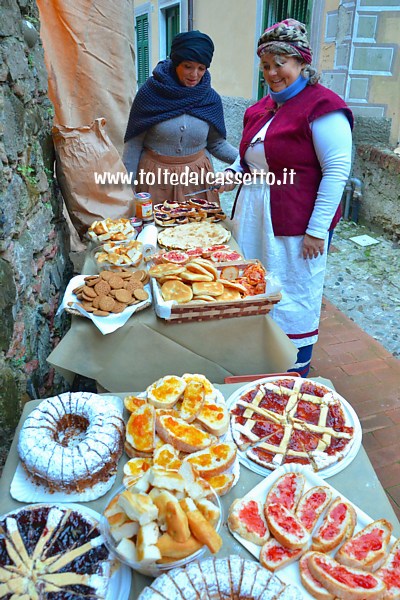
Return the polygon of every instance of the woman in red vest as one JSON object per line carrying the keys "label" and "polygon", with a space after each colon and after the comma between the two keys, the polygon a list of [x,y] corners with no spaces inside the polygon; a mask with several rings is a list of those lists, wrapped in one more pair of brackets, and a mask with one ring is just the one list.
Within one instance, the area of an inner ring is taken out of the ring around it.
{"label": "woman in red vest", "polygon": [[[316,72],[311,66],[312,54],[304,25],[294,19],[287,19],[267,29],[259,39],[257,53],[260,58],[265,80],[269,87],[269,94],[247,110],[244,117],[244,127],[238,158],[229,170],[242,174],[242,182],[233,211],[233,234],[241,247],[245,258],[259,258],[270,272],[279,277],[282,285],[282,299],[272,312],[273,318],[298,348],[297,362],[292,369],[304,376],[308,375],[313,345],[317,340],[328,246],[333,229],[340,218],[340,202],[351,165],[351,131],[353,120],[351,111],[339,96],[318,83]],[[223,175],[226,183],[219,191],[228,191],[234,187],[228,181],[233,175],[228,171]]]}

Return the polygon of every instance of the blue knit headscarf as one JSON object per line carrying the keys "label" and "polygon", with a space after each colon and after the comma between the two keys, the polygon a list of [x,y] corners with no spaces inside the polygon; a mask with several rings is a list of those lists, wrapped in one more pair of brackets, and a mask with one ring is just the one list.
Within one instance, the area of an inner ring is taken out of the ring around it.
{"label": "blue knit headscarf", "polygon": [[168,59],[158,63],[152,74],[137,92],[131,108],[124,140],[125,142],[160,122],[185,114],[196,117],[214,126],[222,137],[226,138],[226,131],[221,98],[211,86],[211,78],[207,69],[200,82],[194,87],[183,86],[178,80],[173,62]]}
{"label": "blue knit headscarf", "polygon": [[182,61],[192,61],[204,64],[208,69],[211,63],[214,51],[214,44],[209,36],[197,30],[177,34],[172,41],[170,55],[170,57],[176,68]]}

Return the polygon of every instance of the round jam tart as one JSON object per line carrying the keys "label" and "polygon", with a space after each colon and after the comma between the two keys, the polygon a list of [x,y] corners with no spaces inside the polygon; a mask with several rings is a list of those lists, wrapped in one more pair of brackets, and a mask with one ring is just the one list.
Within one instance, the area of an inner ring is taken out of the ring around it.
{"label": "round jam tart", "polygon": [[66,600],[74,598],[105,598],[111,573],[111,558],[99,529],[97,520],[77,509],[72,509],[62,505],[40,504],[26,507],[0,518],[0,565],[4,574],[9,574],[1,587],[6,587],[4,598],[50,598],[54,600]]}
{"label": "round jam tart", "polygon": [[354,441],[354,428],[348,421],[339,395],[322,385],[307,379],[289,378],[273,379],[248,387],[235,403],[231,411],[233,437],[240,450],[244,451],[249,460],[267,469],[275,469],[281,465],[294,462],[311,466],[317,471],[342,460],[349,451]]}

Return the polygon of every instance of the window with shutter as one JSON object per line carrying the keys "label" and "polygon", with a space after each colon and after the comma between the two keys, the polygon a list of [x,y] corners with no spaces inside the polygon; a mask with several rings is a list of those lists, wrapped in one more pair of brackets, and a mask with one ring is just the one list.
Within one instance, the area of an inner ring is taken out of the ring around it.
{"label": "window with shutter", "polygon": [[166,42],[166,56],[169,56],[172,40],[180,31],[180,8],[178,4],[174,6],[170,7],[165,10]]}
{"label": "window with shutter", "polygon": [[144,83],[149,76],[149,46],[148,29],[149,25],[148,20],[148,14],[143,14],[136,17],[136,44],[137,66],[137,80],[139,88]]}
{"label": "window with shutter", "polygon": [[[308,30],[310,21],[312,0],[264,0],[263,11],[263,23],[262,32],[268,27],[287,18],[293,18],[305,24]],[[268,93],[268,89],[265,84],[262,72],[260,71],[258,97],[259,99]]]}

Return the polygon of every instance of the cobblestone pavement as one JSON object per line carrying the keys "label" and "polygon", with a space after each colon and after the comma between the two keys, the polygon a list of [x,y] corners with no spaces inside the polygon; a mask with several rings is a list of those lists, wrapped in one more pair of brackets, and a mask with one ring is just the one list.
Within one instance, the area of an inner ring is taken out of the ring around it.
{"label": "cobblestone pavement", "polygon": [[[400,244],[394,243],[371,228],[348,221],[341,221],[335,230],[327,265],[324,293],[326,298],[367,333],[378,341],[395,356],[400,357]],[[363,247],[357,244],[349,238],[362,235],[367,235],[377,240],[379,244]],[[229,216],[236,191],[222,194],[221,203],[225,211]]]}
{"label": "cobblestone pavement", "polygon": [[[396,357],[400,358],[400,244],[392,242],[369,228],[347,221],[342,221],[336,229],[333,238],[328,260],[324,294],[336,307],[350,318],[362,329],[378,341]],[[361,235],[367,235],[377,240],[378,244],[362,247],[349,238]]]}

